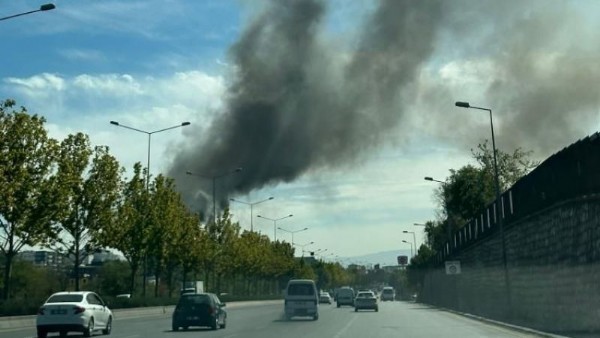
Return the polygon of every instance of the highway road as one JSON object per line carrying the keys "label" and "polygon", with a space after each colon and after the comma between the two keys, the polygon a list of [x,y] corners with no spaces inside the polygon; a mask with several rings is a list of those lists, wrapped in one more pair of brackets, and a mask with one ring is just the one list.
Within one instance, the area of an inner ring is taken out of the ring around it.
{"label": "highway road", "polygon": [[[115,320],[111,338],[186,338],[190,337],[257,338],[282,337],[291,338],[321,337],[326,338],[408,337],[412,338],[427,337],[463,338],[500,337],[539,337],[538,335],[530,334],[490,324],[419,304],[404,302],[381,302],[379,312],[365,311],[354,312],[354,308],[348,307],[338,308],[334,305],[320,305],[320,317],[318,321],[307,318],[287,321],[282,318],[283,304],[274,303],[245,305],[233,304],[228,310],[227,328],[214,331],[207,328],[191,328],[187,331],[172,332],[170,314]],[[35,338],[35,328],[0,331],[0,338]],[[80,334],[71,333],[68,337],[81,337]],[[98,332],[95,337],[103,337]]]}

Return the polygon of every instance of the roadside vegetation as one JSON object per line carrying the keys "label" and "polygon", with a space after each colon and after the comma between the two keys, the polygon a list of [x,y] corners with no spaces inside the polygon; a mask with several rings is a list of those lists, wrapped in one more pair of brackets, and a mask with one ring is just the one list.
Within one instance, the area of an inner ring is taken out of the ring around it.
{"label": "roadside vegetation", "polygon": [[[92,147],[88,136],[82,133],[69,134],[64,140],[54,140],[47,134],[44,117],[30,114],[11,99],[0,103],[0,242],[1,291],[0,315],[33,314],[51,293],[64,290],[93,290],[99,293],[115,307],[153,306],[174,304],[183,282],[203,280],[205,290],[220,294],[224,301],[279,298],[287,280],[291,278],[310,278],[316,280],[320,289],[328,290],[343,285],[372,285],[384,282],[400,288],[405,278],[402,272],[387,273],[382,270],[368,270],[363,267],[345,268],[337,262],[326,262],[311,256],[304,258],[294,258],[294,249],[288,242],[272,241],[266,236],[255,232],[243,231],[226,209],[214,220],[202,223],[199,215],[190,211],[177,191],[174,181],[160,174],[152,178],[146,189],[146,169],[137,162],[128,175],[105,145]],[[37,266],[18,259],[18,253],[32,248],[49,250],[64,258],[67,263],[53,266]],[[100,249],[118,251],[125,258],[120,261],[110,261],[95,267],[89,276],[82,271],[84,258]],[[132,298],[114,298],[120,294],[130,294]]]}

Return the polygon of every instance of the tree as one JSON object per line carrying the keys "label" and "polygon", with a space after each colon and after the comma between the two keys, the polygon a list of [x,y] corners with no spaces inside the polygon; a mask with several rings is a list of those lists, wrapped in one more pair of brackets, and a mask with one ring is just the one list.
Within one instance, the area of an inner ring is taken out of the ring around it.
{"label": "tree", "polygon": [[148,228],[148,255],[153,258],[156,281],[155,286],[155,297],[157,297],[160,284],[160,279],[169,251],[173,248],[176,232],[182,224],[182,219],[186,216],[181,197],[175,190],[174,180],[166,178],[161,173],[154,181],[152,185],[149,197],[149,207],[147,212],[149,217]]}
{"label": "tree", "polygon": [[34,246],[49,242],[55,235],[53,224],[57,217],[58,210],[52,197],[53,193],[51,178],[55,170],[55,162],[58,151],[58,142],[50,138],[44,128],[45,119],[36,115],[29,115],[24,107],[14,111],[16,103],[12,100],[5,100],[0,106],[0,187],[0,251],[4,254],[3,299],[8,299],[10,295],[10,285],[13,261],[18,252],[25,246]]}
{"label": "tree", "polygon": [[[451,226],[454,231],[458,230],[469,220],[476,216],[496,198],[495,187],[495,176],[493,160],[493,149],[489,148],[487,139],[475,149],[471,150],[473,158],[477,161],[477,165],[466,165],[457,170],[450,170],[450,175],[444,184],[440,185],[436,193],[442,216],[439,221],[431,223],[431,227],[426,227],[427,236],[434,241],[429,244],[436,250],[441,250],[447,239],[447,226]],[[506,190],[539,164],[530,159],[532,152],[518,148],[511,153],[507,153],[497,150],[499,179],[501,191]]]}
{"label": "tree", "polygon": [[145,188],[145,180],[143,176],[142,167],[139,162],[134,165],[133,177],[127,182],[123,182],[122,194],[118,203],[116,220],[108,224],[105,230],[99,238],[100,244],[114,248],[121,251],[129,264],[131,269],[130,284],[130,293],[134,294],[135,288],[135,277],[147,252],[148,236],[149,230],[147,224],[147,213],[149,202],[148,192]]}
{"label": "tree", "polygon": [[[100,232],[114,220],[113,212],[118,198],[120,174],[119,164],[115,158],[109,154],[107,147],[97,147],[92,151],[87,135],[80,133],[68,136],[62,143],[58,163],[58,172],[56,176],[57,186],[56,198],[60,215],[59,221],[62,232],[57,242],[66,253],[68,257],[72,257],[74,268],[75,290],[79,290],[80,275],[79,270],[82,259],[99,246],[99,242],[93,235]],[[89,167],[89,173],[85,173]],[[90,158],[93,154],[90,165]]]}

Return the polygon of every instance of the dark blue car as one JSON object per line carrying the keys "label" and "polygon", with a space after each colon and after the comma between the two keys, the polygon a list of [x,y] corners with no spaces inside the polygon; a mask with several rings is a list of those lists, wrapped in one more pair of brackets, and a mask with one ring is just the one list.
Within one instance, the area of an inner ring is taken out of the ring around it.
{"label": "dark blue car", "polygon": [[172,321],[172,331],[178,331],[180,327],[186,330],[191,326],[204,326],[209,327],[215,330],[226,327],[227,313],[224,308],[225,304],[221,302],[215,294],[209,293],[201,293],[193,294],[189,293],[181,296],[173,314]]}

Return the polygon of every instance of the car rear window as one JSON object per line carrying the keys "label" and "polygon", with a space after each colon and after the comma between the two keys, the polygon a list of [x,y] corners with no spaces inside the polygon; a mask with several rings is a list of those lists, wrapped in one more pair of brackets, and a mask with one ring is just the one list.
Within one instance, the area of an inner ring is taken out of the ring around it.
{"label": "car rear window", "polygon": [[288,288],[288,295],[314,295],[314,289],[313,285],[309,284],[290,284]]}
{"label": "car rear window", "polygon": [[210,297],[207,295],[185,295],[187,296],[182,296],[179,303],[183,305],[194,304],[210,304]]}
{"label": "car rear window", "polygon": [[384,288],[383,293],[389,294],[387,293],[392,294],[393,292],[393,290],[391,289],[385,289]]}
{"label": "car rear window", "polygon": [[49,298],[46,303],[53,303],[72,302],[81,302],[83,298],[83,295],[79,294],[62,294],[58,295],[54,295]]}

